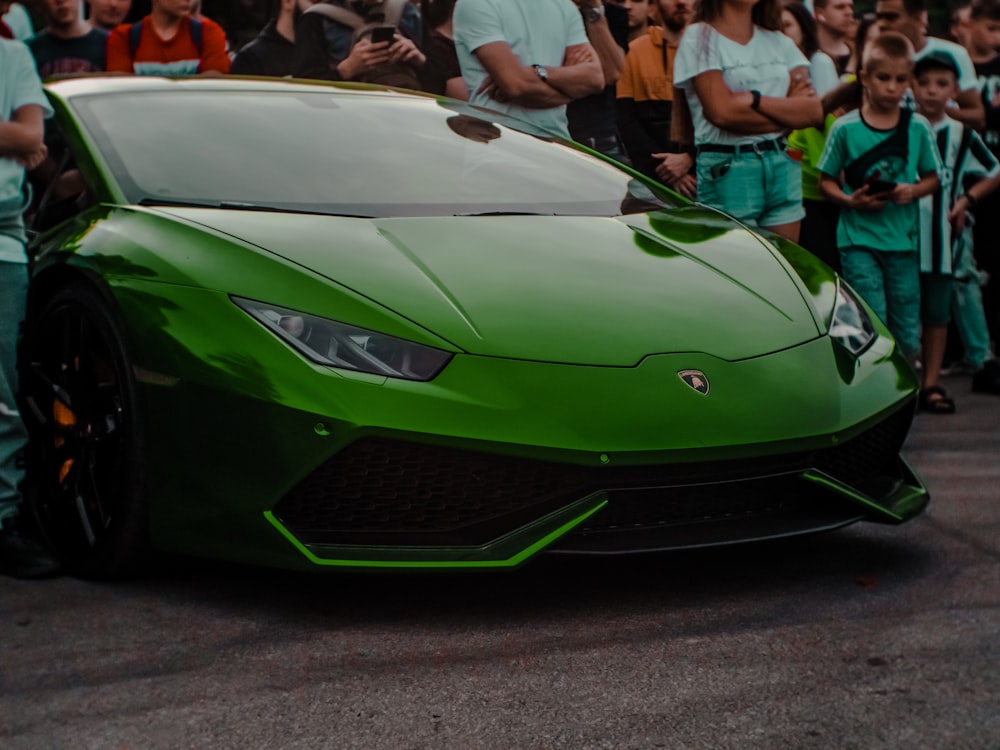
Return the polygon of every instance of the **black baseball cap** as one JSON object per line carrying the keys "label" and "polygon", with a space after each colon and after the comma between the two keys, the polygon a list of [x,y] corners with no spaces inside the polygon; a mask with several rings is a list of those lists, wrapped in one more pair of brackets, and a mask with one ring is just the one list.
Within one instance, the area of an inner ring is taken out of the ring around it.
{"label": "black baseball cap", "polygon": [[914,69],[914,75],[919,75],[926,70],[939,69],[946,69],[952,71],[958,79],[961,76],[958,64],[952,54],[945,50],[932,50],[915,62]]}

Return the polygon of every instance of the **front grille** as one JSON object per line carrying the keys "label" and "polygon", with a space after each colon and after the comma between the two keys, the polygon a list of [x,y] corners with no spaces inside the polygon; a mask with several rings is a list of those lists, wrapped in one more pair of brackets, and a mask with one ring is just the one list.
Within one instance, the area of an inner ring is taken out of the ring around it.
{"label": "front grille", "polygon": [[810,484],[793,474],[738,481],[707,484],[634,489],[616,489],[609,492],[609,502],[605,510],[589,519],[581,530],[628,528],[710,522],[785,513],[801,504],[801,499],[808,490]]}
{"label": "front grille", "polygon": [[584,495],[587,477],[576,467],[400,441],[365,438],[345,448],[306,479],[275,507],[275,515],[305,542],[339,543],[451,544],[457,531],[466,544],[481,544],[497,536],[495,521],[511,530]]}
{"label": "front grille", "polygon": [[812,466],[877,499],[885,491],[885,479],[897,477],[897,458],[908,433],[915,413],[912,404],[898,410],[875,426],[846,442],[833,448],[815,452],[812,458]]}
{"label": "front grille", "polygon": [[276,505],[274,513],[304,543],[403,545],[478,545],[496,538],[573,501],[598,491],[608,492],[609,505],[588,521],[587,530],[673,525],[785,513],[792,503],[800,511],[803,502],[827,509],[829,493],[819,491],[795,475],[816,468],[870,495],[889,490],[898,480],[897,457],[912,418],[912,409],[903,408],[857,437],[835,447],[814,451],[701,463],[584,467],[380,438],[367,438],[354,442],[316,470]]}

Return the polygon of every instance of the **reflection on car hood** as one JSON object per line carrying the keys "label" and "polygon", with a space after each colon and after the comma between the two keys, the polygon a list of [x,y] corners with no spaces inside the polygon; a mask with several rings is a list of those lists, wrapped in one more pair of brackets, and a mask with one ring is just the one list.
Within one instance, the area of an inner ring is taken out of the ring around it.
{"label": "reflection on car hood", "polygon": [[[629,366],[654,353],[701,351],[729,360],[758,356],[815,338],[819,333],[808,306],[786,269],[754,235],[713,211],[696,208],[612,218],[507,216],[364,219],[174,208],[159,210],[208,226],[297,263],[379,303],[472,354],[564,363]],[[269,300],[294,308],[294,300]]]}

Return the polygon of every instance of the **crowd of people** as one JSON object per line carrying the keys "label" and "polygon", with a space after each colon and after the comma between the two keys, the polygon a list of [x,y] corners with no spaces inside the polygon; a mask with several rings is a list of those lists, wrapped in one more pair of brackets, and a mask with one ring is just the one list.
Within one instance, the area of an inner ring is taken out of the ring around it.
{"label": "crowd of people", "polygon": [[[24,174],[39,161],[46,104],[39,80],[55,75],[104,71],[140,75],[226,75],[287,76],[376,83],[440,93],[515,116],[533,134],[574,139],[684,194],[805,247],[839,271],[886,323],[902,349],[922,371],[921,409],[934,414],[952,413],[956,405],[939,380],[945,365],[969,371],[975,391],[1000,394],[1000,364],[993,355],[1000,336],[1000,256],[994,243],[1000,211],[1000,0],[973,0],[954,9],[949,40],[929,34],[926,0],[876,0],[874,13],[856,17],[852,0],[567,0],[271,0],[271,8],[256,0],[40,0],[31,8],[0,0],[0,282],[2,286],[0,408],[0,553],[11,548],[18,503],[16,453],[24,438],[15,422],[13,346],[26,283],[22,198]],[[31,557],[30,540],[21,540],[23,557]]]}

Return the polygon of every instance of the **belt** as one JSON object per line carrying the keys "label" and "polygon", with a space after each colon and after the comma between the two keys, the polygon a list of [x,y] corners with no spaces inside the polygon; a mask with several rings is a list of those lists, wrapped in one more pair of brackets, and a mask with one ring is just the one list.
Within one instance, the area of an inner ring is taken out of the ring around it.
{"label": "belt", "polygon": [[784,151],[787,146],[787,141],[783,138],[779,139],[772,139],[757,141],[751,143],[734,145],[722,144],[702,144],[697,146],[698,153],[705,152],[730,153],[734,154],[745,153],[755,153],[760,154],[766,151]]}
{"label": "belt", "polygon": [[614,135],[609,136],[595,137],[585,137],[577,139],[577,142],[594,150],[601,151],[618,148],[620,144],[618,137]]}

